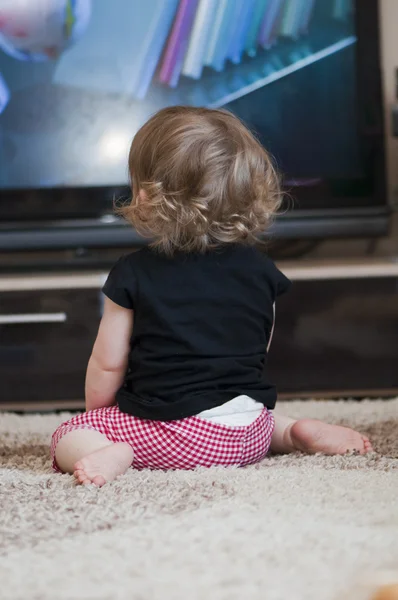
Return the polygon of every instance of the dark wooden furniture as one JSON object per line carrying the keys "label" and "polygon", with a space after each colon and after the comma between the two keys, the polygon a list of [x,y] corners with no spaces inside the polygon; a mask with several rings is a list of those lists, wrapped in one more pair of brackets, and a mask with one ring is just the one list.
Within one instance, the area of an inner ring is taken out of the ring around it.
{"label": "dark wooden furniture", "polygon": [[83,399],[85,370],[98,326],[101,303],[100,292],[95,289],[72,289],[70,290],[36,290],[7,292],[0,294],[0,402],[33,402]]}
{"label": "dark wooden furniture", "polygon": [[279,391],[297,396],[314,395],[318,396],[329,395],[335,396],[341,393],[352,395],[384,395],[398,391],[398,278],[379,278],[373,278],[295,282],[290,294],[278,302],[275,333],[269,358],[269,367],[273,380],[277,382]]}
{"label": "dark wooden furniture", "polygon": [[[283,270],[295,281],[292,291],[277,302],[275,333],[269,357],[269,370],[281,393],[293,396],[388,395],[398,390],[398,265],[392,261],[379,265],[314,265],[284,265]],[[96,335],[102,308],[101,286],[105,276],[103,272],[81,272],[22,276],[3,276],[0,280],[0,407],[20,406],[26,408],[37,406],[52,408],[83,406],[85,368]]]}

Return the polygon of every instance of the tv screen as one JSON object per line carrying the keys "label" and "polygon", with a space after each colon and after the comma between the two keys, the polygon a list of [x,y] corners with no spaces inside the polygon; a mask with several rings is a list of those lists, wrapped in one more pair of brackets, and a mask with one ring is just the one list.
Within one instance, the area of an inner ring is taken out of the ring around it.
{"label": "tv screen", "polygon": [[385,202],[374,191],[374,166],[370,148],[364,147],[358,99],[358,46],[356,3],[350,0],[37,0],[0,0],[0,190],[79,188],[113,188],[127,183],[127,152],[133,136],[146,119],[157,110],[170,104],[186,104],[229,109],[242,118],[274,156],[289,189],[324,190],[305,197],[304,206],[309,208],[367,205]]}

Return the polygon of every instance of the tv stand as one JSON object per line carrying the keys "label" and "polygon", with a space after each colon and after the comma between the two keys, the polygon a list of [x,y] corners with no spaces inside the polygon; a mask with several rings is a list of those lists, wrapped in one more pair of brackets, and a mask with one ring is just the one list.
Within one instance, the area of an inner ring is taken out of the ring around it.
{"label": "tv stand", "polygon": [[[292,291],[277,302],[277,323],[269,359],[270,372],[281,393],[291,397],[338,396],[343,392],[350,396],[389,396],[398,390],[398,372],[396,368],[396,349],[398,345],[398,305],[396,301],[396,287],[398,279],[398,261],[391,259],[379,259],[371,261],[359,260],[325,262],[303,260],[278,264],[294,283]],[[107,275],[107,269],[42,272],[29,275],[4,275],[0,280],[0,375],[2,382],[0,393],[0,408],[35,406],[64,409],[82,407],[85,371],[101,315],[103,298],[100,290]]]}

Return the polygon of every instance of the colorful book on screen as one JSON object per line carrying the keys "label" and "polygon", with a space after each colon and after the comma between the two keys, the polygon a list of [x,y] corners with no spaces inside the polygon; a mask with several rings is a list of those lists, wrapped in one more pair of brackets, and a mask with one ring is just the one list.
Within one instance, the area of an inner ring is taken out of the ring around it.
{"label": "colorful book on screen", "polygon": [[333,18],[341,20],[346,18],[351,11],[352,7],[351,0],[334,0],[333,13]]}
{"label": "colorful book on screen", "polygon": [[309,28],[315,4],[315,0],[306,0],[301,16],[300,29],[300,34],[304,34],[308,33]]}
{"label": "colorful book on screen", "polygon": [[287,0],[283,8],[280,24],[279,33],[282,36],[297,38],[300,33],[300,27],[302,15],[305,9],[305,6],[309,0]]}
{"label": "colorful book on screen", "polygon": [[260,29],[258,41],[263,48],[270,48],[276,40],[279,32],[280,23],[282,18],[286,0],[270,0]]}
{"label": "colorful book on screen", "polygon": [[148,21],[148,26],[144,40],[140,52],[140,68],[138,77],[138,81],[134,81],[134,96],[138,99],[143,99],[146,95],[162,53],[163,48],[165,44],[175,16],[178,5],[178,0],[156,0],[156,7],[152,10],[152,6],[155,0],[145,0],[145,2],[140,2],[140,20],[142,14],[147,11],[143,8],[149,4],[151,8],[151,15]]}
{"label": "colorful book on screen", "polygon": [[178,83],[189,42],[192,29],[199,0],[180,0],[177,12],[162,60],[159,75],[159,79],[162,83],[167,84],[172,87],[176,87]]}
{"label": "colorful book on screen", "polygon": [[211,67],[217,71],[222,71],[225,65],[225,61],[227,56],[231,30],[233,29],[236,0],[219,0],[217,3],[217,8],[209,39],[209,46],[205,58],[205,64]]}
{"label": "colorful book on screen", "polygon": [[206,55],[215,15],[217,11],[217,6],[218,0],[200,0],[198,5],[189,43],[182,69],[183,75],[196,79],[200,79],[202,72],[204,64],[205,66]]}
{"label": "colorful book on screen", "polygon": [[255,3],[255,0],[243,0],[240,5],[236,20],[235,28],[230,45],[228,57],[234,64],[240,63],[245,46],[245,42],[247,34],[253,15]]}
{"label": "colorful book on screen", "polygon": [[237,37],[239,22],[240,21],[245,0],[229,0],[229,24],[226,32],[224,44],[220,58],[220,60],[224,68],[226,59],[230,59],[232,53],[233,55],[237,49]]}
{"label": "colorful book on screen", "polygon": [[231,22],[231,26],[229,32],[229,37],[226,43],[226,53],[225,58],[230,59],[235,53],[238,49],[238,35],[244,9],[245,0],[234,0],[232,7],[233,13]]}
{"label": "colorful book on screen", "polygon": [[258,39],[260,28],[264,18],[264,15],[268,5],[272,0],[255,0],[255,3],[253,13],[249,27],[247,33],[245,43],[245,50],[249,56],[255,56],[257,51],[258,43]]}

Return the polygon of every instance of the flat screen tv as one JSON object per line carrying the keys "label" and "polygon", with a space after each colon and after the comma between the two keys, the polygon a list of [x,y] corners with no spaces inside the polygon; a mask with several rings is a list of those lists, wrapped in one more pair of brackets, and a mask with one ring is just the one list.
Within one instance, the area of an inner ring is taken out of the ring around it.
{"label": "flat screen tv", "polygon": [[385,190],[385,165],[377,0],[148,0],[0,0],[0,249],[95,247],[130,245],[141,242],[130,229],[111,216],[113,199],[127,196],[127,153],[132,137],[143,122],[158,109],[172,103],[227,108],[243,119],[275,157],[295,209],[277,219],[273,234],[282,237],[321,237],[337,235],[382,235],[387,231],[388,213]]}

